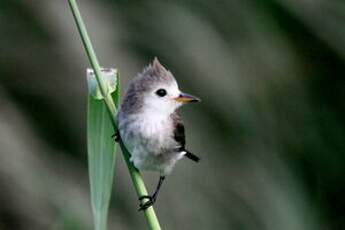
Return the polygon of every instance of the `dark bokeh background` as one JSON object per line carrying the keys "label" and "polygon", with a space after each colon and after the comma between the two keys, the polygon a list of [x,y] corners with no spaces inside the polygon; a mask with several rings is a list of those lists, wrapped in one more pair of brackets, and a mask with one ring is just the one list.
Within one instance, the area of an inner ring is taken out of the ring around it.
{"label": "dark bokeh background", "polygon": [[[294,0],[168,1],[80,0],[79,5],[102,66],[119,68],[124,92],[130,79],[156,56],[174,73],[182,89],[203,98],[202,104],[181,109],[187,128],[188,147],[202,157],[201,164],[195,165],[188,161],[181,161],[162,189],[156,208],[163,229],[241,229],[290,230],[345,229],[345,82],[344,78],[345,60],[345,2],[341,0]],[[42,0],[35,1],[15,0],[1,0],[0,5],[0,229],[93,229],[89,200],[86,149],[86,90],[85,69],[89,66],[66,1]],[[146,224],[142,214],[136,211],[138,203],[121,155],[118,154],[114,194],[111,206],[109,229],[146,229]],[[144,173],[150,191],[154,188],[157,178],[154,173]]]}

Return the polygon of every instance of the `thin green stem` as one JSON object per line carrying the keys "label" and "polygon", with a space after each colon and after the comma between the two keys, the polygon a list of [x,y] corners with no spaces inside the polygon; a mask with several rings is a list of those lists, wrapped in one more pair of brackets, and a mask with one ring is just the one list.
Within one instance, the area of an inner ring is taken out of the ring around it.
{"label": "thin green stem", "polygon": [[[94,72],[99,86],[109,113],[112,119],[112,123],[114,127],[114,130],[117,130],[116,109],[115,105],[107,88],[101,76],[100,66],[96,55],[94,51],[85,26],[78,8],[77,4],[75,0],[68,0],[74,18],[83,43],[85,49]],[[143,196],[148,194],[144,183],[139,171],[137,170],[129,160],[130,156],[122,141],[120,141],[120,146],[126,162],[133,183],[138,196]],[[149,226],[153,230],[157,230],[161,229],[160,225],[154,210],[152,206],[144,211],[145,217]]]}

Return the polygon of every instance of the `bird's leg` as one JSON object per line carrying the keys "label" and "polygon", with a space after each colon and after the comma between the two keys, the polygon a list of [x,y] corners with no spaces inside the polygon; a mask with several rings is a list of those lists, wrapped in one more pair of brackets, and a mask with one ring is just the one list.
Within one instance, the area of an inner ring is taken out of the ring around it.
{"label": "bird's leg", "polygon": [[120,135],[119,130],[115,130],[117,131],[110,137],[114,138],[115,142],[119,142],[120,138]]}
{"label": "bird's leg", "polygon": [[139,197],[139,200],[142,201],[143,199],[147,199],[149,200],[144,203],[140,203],[139,211],[144,210],[148,208],[154,204],[156,200],[160,189],[163,182],[165,178],[165,176],[160,176],[159,181],[155,190],[155,191],[152,196],[148,195],[143,196]]}

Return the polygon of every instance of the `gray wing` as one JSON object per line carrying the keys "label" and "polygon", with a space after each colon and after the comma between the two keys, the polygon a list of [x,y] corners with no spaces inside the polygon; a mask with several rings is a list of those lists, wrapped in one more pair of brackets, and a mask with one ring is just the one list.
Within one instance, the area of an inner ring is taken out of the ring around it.
{"label": "gray wing", "polygon": [[178,113],[176,112],[175,111],[172,115],[173,124],[174,128],[174,137],[175,141],[180,145],[178,146],[182,149],[180,150],[183,151],[185,147],[185,129],[181,119]]}
{"label": "gray wing", "polygon": [[187,150],[186,151],[185,144],[186,146],[185,134],[185,130],[182,120],[177,112],[175,112],[172,114],[172,118],[174,127],[174,137],[175,141],[179,144],[179,151],[184,152],[185,152],[185,157],[197,162],[201,159],[200,158]]}

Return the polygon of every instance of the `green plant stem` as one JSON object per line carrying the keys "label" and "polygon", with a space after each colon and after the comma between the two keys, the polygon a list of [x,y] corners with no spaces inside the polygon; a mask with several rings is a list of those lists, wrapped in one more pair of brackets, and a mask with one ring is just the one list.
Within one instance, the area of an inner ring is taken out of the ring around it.
{"label": "green plant stem", "polygon": [[[104,101],[110,114],[114,130],[117,130],[116,109],[115,105],[107,88],[101,76],[100,66],[88,35],[76,2],[75,0],[69,0],[69,4],[74,18],[83,43],[85,49],[92,67],[94,71],[100,90],[104,98]],[[138,196],[143,196],[148,194],[144,183],[139,171],[137,170],[129,160],[130,156],[122,141],[120,141],[120,146],[126,162],[133,183]],[[161,229],[160,225],[154,210],[152,206],[144,211],[145,217],[149,226],[153,230],[157,230]]]}

